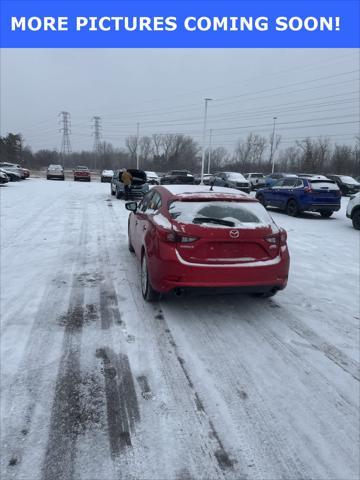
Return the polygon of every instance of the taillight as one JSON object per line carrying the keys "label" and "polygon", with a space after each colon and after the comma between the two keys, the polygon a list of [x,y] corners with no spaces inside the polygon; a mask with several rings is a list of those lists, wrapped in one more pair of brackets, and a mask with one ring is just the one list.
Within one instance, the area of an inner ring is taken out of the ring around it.
{"label": "taillight", "polygon": [[190,243],[196,241],[199,237],[195,237],[177,234],[175,231],[161,228],[163,229],[158,228],[157,231],[162,240],[167,242],[174,243]]}
{"label": "taillight", "polygon": [[308,186],[309,187],[306,187],[303,189],[304,193],[311,193],[313,192],[312,188]]}
{"label": "taillight", "polygon": [[287,233],[284,229],[280,229],[280,244],[281,246],[285,246],[287,241]]}
{"label": "taillight", "polygon": [[280,229],[279,233],[269,235],[263,238],[270,244],[270,249],[274,249],[280,246],[282,246],[286,245],[287,237],[287,233],[284,229]]}

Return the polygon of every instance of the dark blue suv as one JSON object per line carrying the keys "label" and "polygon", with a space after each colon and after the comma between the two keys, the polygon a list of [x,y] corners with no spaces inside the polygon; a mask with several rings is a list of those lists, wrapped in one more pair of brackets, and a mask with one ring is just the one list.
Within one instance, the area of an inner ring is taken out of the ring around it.
{"label": "dark blue suv", "polygon": [[280,180],[271,187],[259,189],[256,194],[256,198],[265,206],[277,207],[286,211],[288,215],[295,216],[305,211],[318,212],[324,217],[330,217],[334,211],[339,211],[341,204],[341,193],[337,185],[334,181],[327,179],[288,177]]}

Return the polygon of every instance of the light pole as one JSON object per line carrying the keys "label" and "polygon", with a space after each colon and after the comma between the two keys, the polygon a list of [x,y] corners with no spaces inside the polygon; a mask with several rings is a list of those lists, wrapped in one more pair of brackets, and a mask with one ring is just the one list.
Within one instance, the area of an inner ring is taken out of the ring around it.
{"label": "light pole", "polygon": [[204,118],[203,129],[202,148],[202,156],[201,173],[201,177],[200,184],[203,184],[204,169],[205,157],[205,148],[206,132],[207,114],[207,110],[208,102],[212,100],[211,98],[205,98],[205,103]]}
{"label": "light pole", "polygon": [[210,129],[209,143],[208,158],[208,172],[206,173],[210,174],[211,157],[212,149],[212,135],[213,131],[214,130]]}
{"label": "light pole", "polygon": [[274,147],[275,133],[275,128],[277,117],[273,117],[273,130],[272,135],[271,148],[270,157],[270,161],[272,165],[272,173],[274,173],[274,160],[273,151]]}
{"label": "light pole", "polygon": [[139,134],[140,124],[138,121],[137,126],[137,132],[136,149],[136,168],[139,169]]}

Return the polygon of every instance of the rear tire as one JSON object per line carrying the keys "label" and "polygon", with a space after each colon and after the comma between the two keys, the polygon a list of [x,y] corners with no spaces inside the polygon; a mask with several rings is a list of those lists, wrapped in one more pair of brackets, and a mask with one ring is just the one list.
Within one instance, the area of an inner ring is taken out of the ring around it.
{"label": "rear tire", "polygon": [[320,211],[321,216],[324,218],[329,218],[333,213],[333,211]]}
{"label": "rear tire", "polygon": [[160,293],[154,290],[151,285],[149,278],[147,264],[146,257],[145,253],[143,253],[141,261],[141,287],[143,298],[148,302],[154,302],[160,299]]}
{"label": "rear tire", "polygon": [[360,230],[360,210],[359,208],[353,212],[352,216],[352,220],[353,226],[356,230]]}
{"label": "rear tire", "polygon": [[255,297],[260,298],[268,298],[272,297],[276,295],[278,291],[276,288],[273,289],[266,292],[259,292],[251,294]]}
{"label": "rear tire", "polygon": [[294,200],[292,199],[288,201],[286,208],[286,213],[290,216],[296,217],[299,213],[299,208],[297,202]]}
{"label": "rear tire", "polygon": [[121,199],[123,196],[122,192],[118,191],[118,189],[116,189],[116,197],[117,199]]}
{"label": "rear tire", "polygon": [[265,200],[264,196],[261,194],[260,194],[256,197],[260,203],[265,207],[266,207]]}

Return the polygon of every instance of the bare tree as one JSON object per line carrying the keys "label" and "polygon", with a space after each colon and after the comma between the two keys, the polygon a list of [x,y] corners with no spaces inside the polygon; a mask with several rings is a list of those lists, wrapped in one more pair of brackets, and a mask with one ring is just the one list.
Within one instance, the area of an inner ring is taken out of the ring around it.
{"label": "bare tree", "polygon": [[127,148],[129,151],[131,159],[135,160],[136,159],[136,155],[138,143],[138,139],[137,136],[133,135],[129,136],[125,139],[125,144]]}
{"label": "bare tree", "polygon": [[266,138],[252,132],[251,132],[244,141],[239,140],[238,144],[235,150],[235,154],[236,160],[239,164],[241,170],[243,171],[252,170],[256,167],[260,167],[263,161],[263,156],[265,151],[267,147],[267,140]]}

